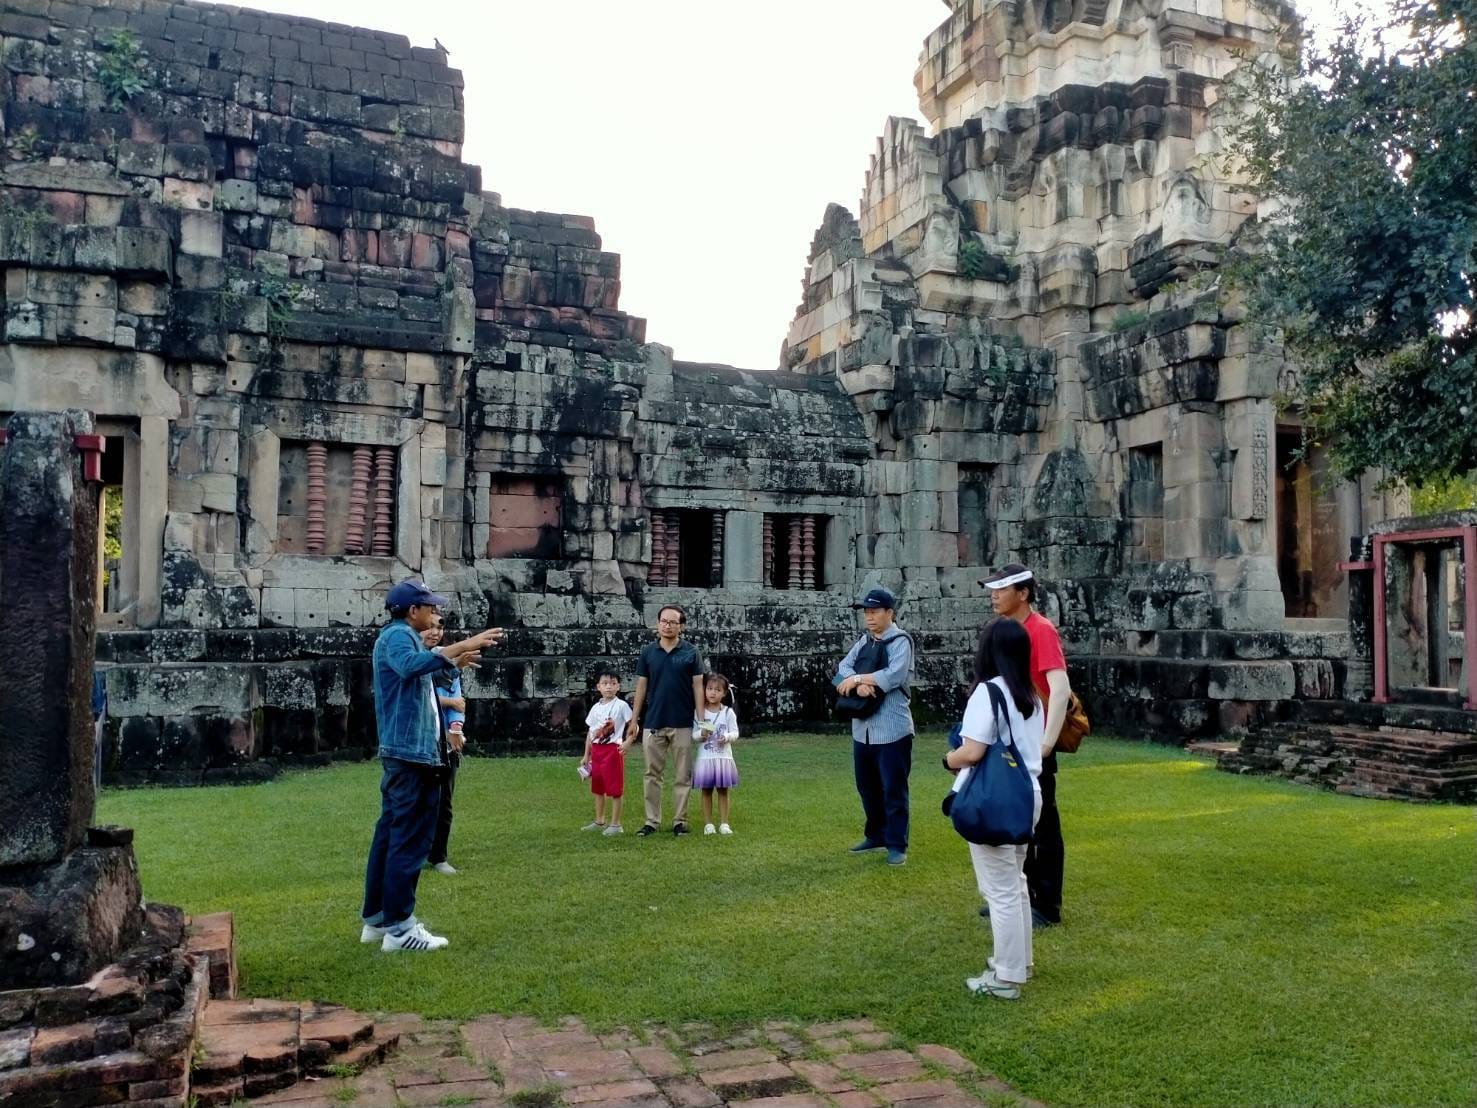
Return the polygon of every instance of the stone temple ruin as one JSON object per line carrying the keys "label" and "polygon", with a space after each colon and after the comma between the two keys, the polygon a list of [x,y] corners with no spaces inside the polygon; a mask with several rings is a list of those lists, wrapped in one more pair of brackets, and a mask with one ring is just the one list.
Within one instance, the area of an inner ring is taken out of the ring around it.
{"label": "stone temple ruin", "polygon": [[[361,755],[374,744],[366,661],[387,584],[412,573],[455,598],[454,622],[513,627],[509,651],[470,683],[469,731],[485,751],[528,751],[569,744],[600,664],[629,671],[662,602],[687,606],[692,636],[761,722],[825,717],[828,668],[856,633],[850,599],[874,581],[900,592],[902,622],[921,637],[918,707],[954,708],[974,632],[990,610],[980,571],[1017,557],[1037,567],[1094,720],[1113,730],[1179,740],[1250,728],[1264,737],[1295,723],[1330,725],[1377,698],[1367,553],[1401,505],[1373,483],[1337,483],[1274,398],[1289,369],[1279,346],[1214,278],[1220,258],[1258,219],[1262,203],[1221,167],[1226,79],[1242,55],[1274,49],[1287,30],[1252,0],[956,0],[923,51],[917,82],[926,123],[888,119],[855,212],[832,205],[814,238],[780,368],[754,371],[677,360],[620,307],[620,266],[586,216],[509,209],[463,158],[463,78],[442,53],[391,34],[223,6],[162,0],[4,0],[3,336],[0,413],[81,409],[94,414],[122,546],[100,585],[98,658],[107,665],[109,780],[186,782],[249,776],[268,763]],[[1464,634],[1471,622],[1470,543],[1406,573],[1426,597],[1411,656],[1440,628],[1441,664],[1381,670],[1387,691],[1421,687],[1427,726],[1477,733]]]}

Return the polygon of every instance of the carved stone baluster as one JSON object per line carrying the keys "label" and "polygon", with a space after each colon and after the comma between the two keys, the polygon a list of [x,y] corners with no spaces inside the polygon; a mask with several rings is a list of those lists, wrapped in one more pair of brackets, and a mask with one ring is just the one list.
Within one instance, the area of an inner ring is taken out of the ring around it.
{"label": "carved stone baluster", "polygon": [[652,550],[647,582],[653,586],[661,586],[666,584],[666,513],[662,510],[653,510],[651,514],[651,525],[652,531],[651,542]]}
{"label": "carved stone baluster", "polygon": [[306,449],[308,475],[307,473],[306,550],[309,555],[320,555],[326,552],[326,523],[325,516],[326,500],[325,483],[327,452],[326,444],[319,442],[310,442]]}
{"label": "carved stone baluster", "polygon": [[674,587],[680,583],[680,517],[677,510],[670,508],[667,512],[666,539],[666,557],[665,584]]}
{"label": "carved stone baluster", "polygon": [[815,590],[817,577],[815,561],[816,551],[815,542],[816,520],[814,515],[807,514],[801,517],[802,531],[801,588],[808,590]]}
{"label": "carved stone baluster", "polygon": [[723,582],[724,548],[726,522],[724,512],[715,512],[713,516],[710,584],[714,587],[720,587]]}
{"label": "carved stone baluster", "polygon": [[352,459],[351,491],[346,530],[346,553],[353,555],[362,555],[368,552],[366,541],[366,506],[369,502],[373,452],[370,447],[361,445],[354,448]]}
{"label": "carved stone baluster", "polygon": [[793,590],[802,588],[802,560],[803,552],[802,521],[800,516],[791,516],[788,520],[788,555],[789,555],[785,588]]}
{"label": "carved stone baluster", "polygon": [[391,556],[394,552],[393,516],[393,500],[395,449],[391,447],[381,447],[376,450],[376,461],[372,542],[372,553],[376,556]]}
{"label": "carved stone baluster", "polygon": [[763,555],[763,583],[765,588],[774,588],[774,562],[775,550],[774,517],[767,513],[763,516],[762,531]]}

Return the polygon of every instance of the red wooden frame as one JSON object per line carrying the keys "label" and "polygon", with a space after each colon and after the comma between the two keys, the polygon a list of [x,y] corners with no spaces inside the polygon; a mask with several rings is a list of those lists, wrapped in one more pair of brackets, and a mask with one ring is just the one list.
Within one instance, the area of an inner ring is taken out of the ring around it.
{"label": "red wooden frame", "polygon": [[1389,703],[1388,668],[1386,623],[1387,607],[1385,574],[1387,546],[1416,544],[1445,539],[1461,539],[1466,577],[1464,613],[1465,663],[1468,678],[1465,708],[1477,711],[1477,660],[1471,653],[1477,642],[1477,583],[1472,568],[1477,565],[1477,525],[1387,534],[1374,536],[1374,703]]}

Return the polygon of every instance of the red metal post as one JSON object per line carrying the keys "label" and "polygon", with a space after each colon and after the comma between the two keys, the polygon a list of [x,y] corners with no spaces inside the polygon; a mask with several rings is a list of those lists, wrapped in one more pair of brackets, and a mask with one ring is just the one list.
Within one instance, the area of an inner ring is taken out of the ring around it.
{"label": "red metal post", "polygon": [[1468,683],[1466,709],[1477,710],[1477,655],[1477,608],[1477,526],[1471,526],[1465,529],[1463,554],[1465,607],[1463,634],[1464,638],[1464,661],[1467,673]]}
{"label": "red metal post", "polygon": [[1385,536],[1374,537],[1374,585],[1373,589],[1374,603],[1374,689],[1373,702],[1380,704],[1389,703],[1388,686],[1386,628],[1386,575]]}

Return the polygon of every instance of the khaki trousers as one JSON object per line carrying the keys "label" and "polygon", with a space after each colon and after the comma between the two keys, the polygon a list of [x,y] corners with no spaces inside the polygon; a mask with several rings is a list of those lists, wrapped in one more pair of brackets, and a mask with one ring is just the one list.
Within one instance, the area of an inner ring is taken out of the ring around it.
{"label": "khaki trousers", "polygon": [[665,767],[669,752],[672,756],[674,777],[673,787],[674,809],[674,824],[687,822],[687,809],[693,770],[692,727],[647,729],[643,732],[645,821],[649,825],[659,828],[661,822],[662,792]]}

